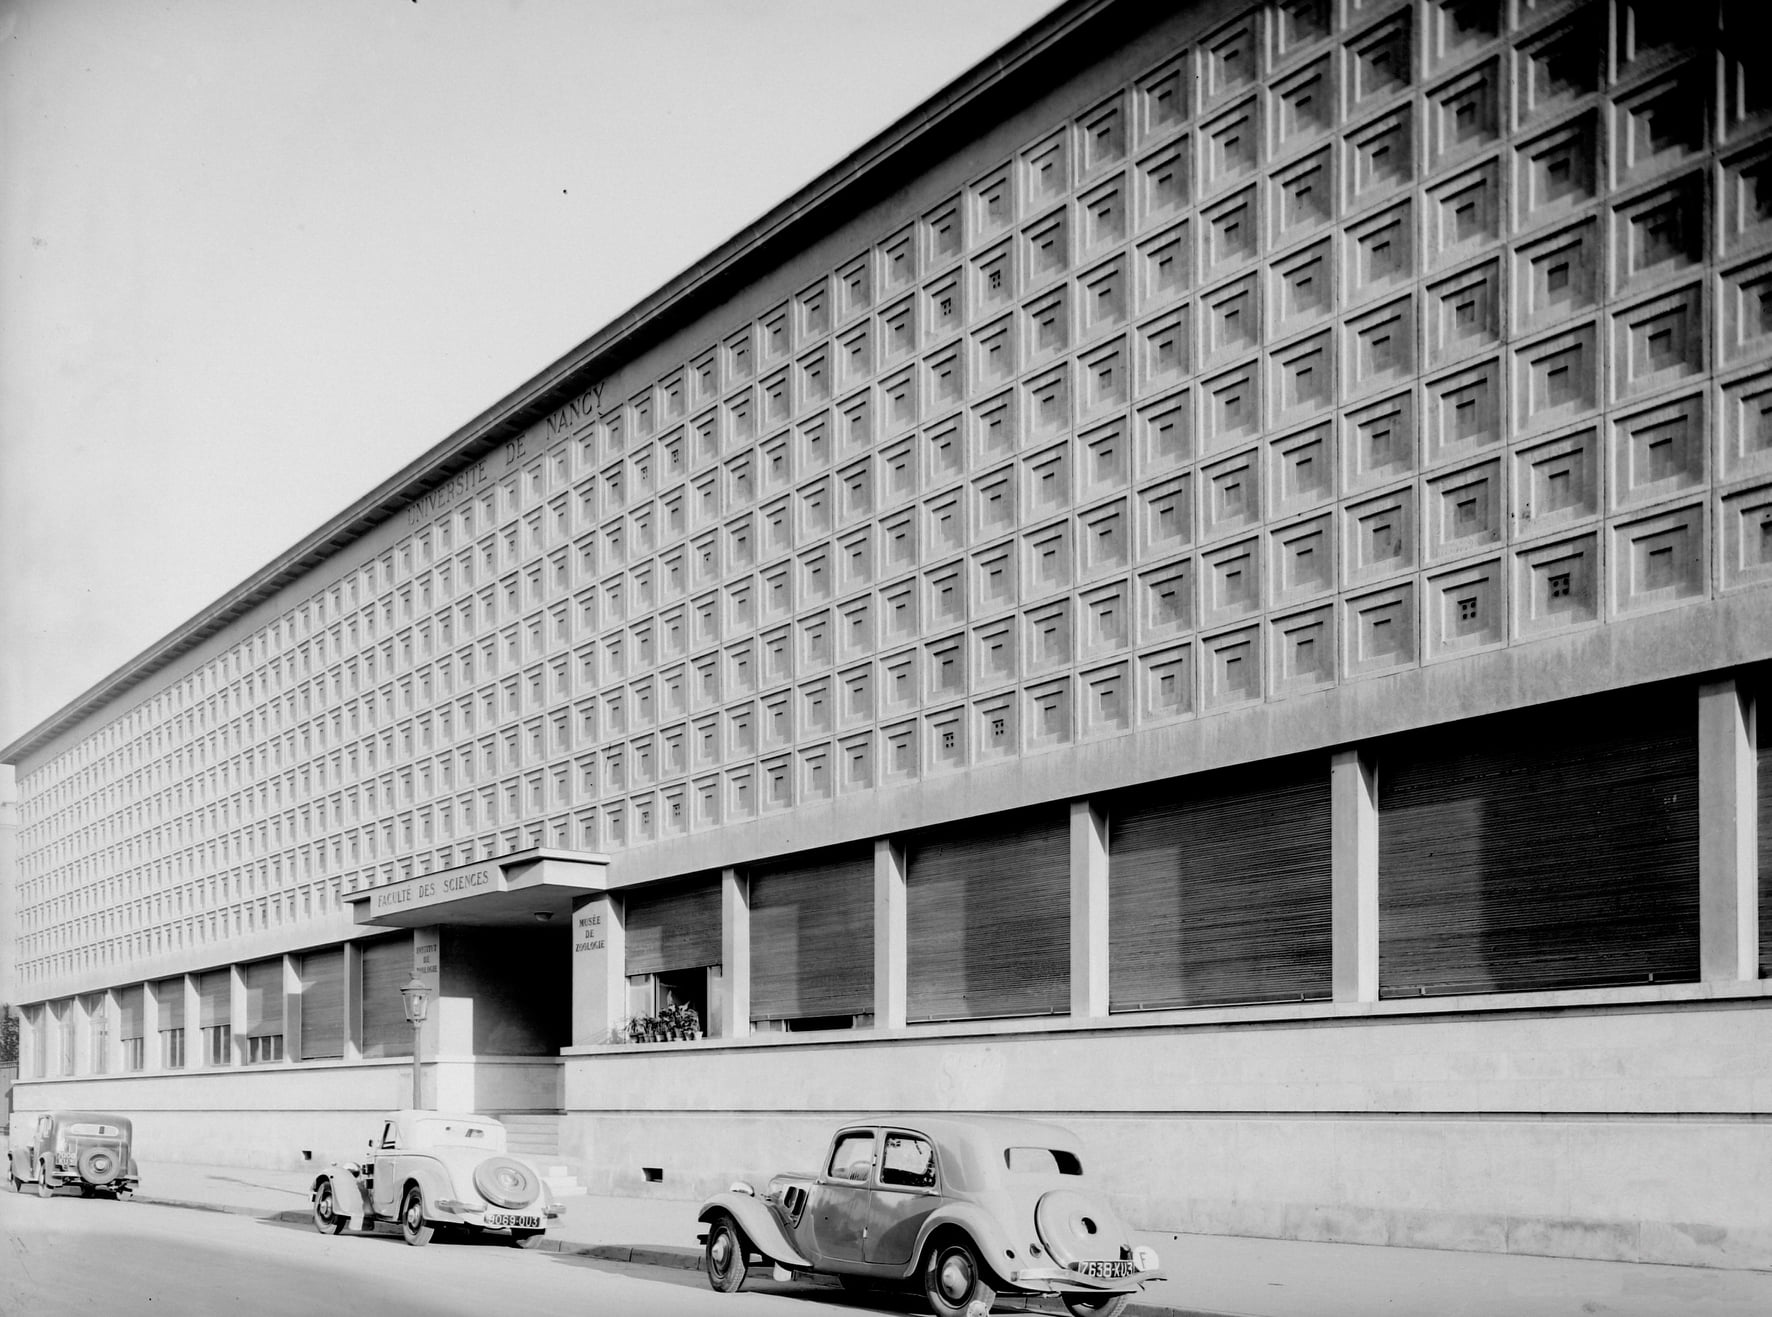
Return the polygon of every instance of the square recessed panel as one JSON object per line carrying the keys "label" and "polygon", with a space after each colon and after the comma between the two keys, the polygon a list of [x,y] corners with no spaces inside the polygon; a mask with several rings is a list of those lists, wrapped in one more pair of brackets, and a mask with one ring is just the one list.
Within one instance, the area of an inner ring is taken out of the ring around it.
{"label": "square recessed panel", "polygon": [[1426,654],[1429,659],[1445,658],[1502,644],[1507,636],[1505,579],[1501,559],[1495,558],[1428,575],[1424,580],[1423,601]]}
{"label": "square recessed panel", "polygon": [[1611,423],[1611,503],[1616,508],[1630,507],[1679,494],[1704,483],[1706,477],[1708,436],[1703,395],[1694,395],[1614,418]]}
{"label": "square recessed panel", "polygon": [[1515,251],[1513,307],[1516,327],[1525,330],[1586,313],[1596,305],[1602,280],[1598,222],[1590,218],[1533,242],[1519,246]]}
{"label": "square recessed panel", "polygon": [[1343,423],[1343,455],[1346,487],[1350,492],[1374,487],[1415,470],[1419,463],[1413,395],[1402,393],[1348,412]]}
{"label": "square recessed panel", "polygon": [[1595,621],[1599,617],[1600,581],[1597,535],[1591,534],[1516,551],[1513,559],[1514,634],[1524,637],[1566,629]]}
{"label": "square recessed panel", "polygon": [[1433,477],[1426,482],[1426,557],[1429,563],[1490,549],[1502,540],[1506,509],[1501,460],[1496,459]]}
{"label": "square recessed panel", "polygon": [[1596,515],[1599,508],[1599,462],[1597,433],[1591,429],[1583,429],[1518,449],[1513,453],[1512,494],[1514,523],[1517,537],[1529,538]]}
{"label": "square recessed panel", "polygon": [[1772,375],[1761,374],[1734,381],[1724,387],[1722,396],[1721,437],[1721,476],[1729,480],[1772,470]]}
{"label": "square recessed panel", "polygon": [[1718,512],[1721,522],[1717,532],[1721,541],[1721,589],[1729,590],[1772,583],[1772,486],[1760,485],[1731,493],[1720,500]]}
{"label": "square recessed panel", "polygon": [[1703,505],[1695,503],[1652,516],[1612,525],[1609,555],[1612,610],[1619,615],[1653,610],[1705,595],[1707,588],[1704,512]]}
{"label": "square recessed panel", "polygon": [[1354,585],[1415,569],[1417,562],[1415,498],[1413,487],[1405,486],[1347,506],[1342,521],[1344,540],[1342,559],[1345,584]]}
{"label": "square recessed panel", "polygon": [[1674,386],[1705,372],[1705,336],[1699,288],[1695,285],[1665,296],[1615,312],[1612,322],[1613,341],[1610,372],[1615,400],[1662,388]]}
{"label": "square recessed panel", "polygon": [[1417,648],[1414,581],[1409,581],[1346,599],[1342,605],[1341,625],[1345,648],[1344,669],[1350,676],[1361,676],[1409,666],[1416,662]]}
{"label": "square recessed panel", "polygon": [[1514,151],[1515,179],[1516,229],[1527,229],[1560,219],[1594,199],[1597,191],[1597,120],[1592,111],[1518,145]]}

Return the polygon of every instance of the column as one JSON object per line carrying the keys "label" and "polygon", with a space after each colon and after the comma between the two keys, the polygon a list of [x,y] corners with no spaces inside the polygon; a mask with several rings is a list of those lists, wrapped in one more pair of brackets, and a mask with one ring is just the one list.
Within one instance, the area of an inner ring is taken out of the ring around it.
{"label": "column", "polygon": [[903,1028],[906,1022],[907,924],[906,901],[906,864],[904,850],[892,838],[879,838],[875,844],[874,885],[874,1023],[876,1028]]}
{"label": "column", "polygon": [[228,1015],[230,1035],[229,1064],[237,1066],[244,1065],[248,1056],[246,1037],[248,1025],[246,992],[241,964],[236,963],[229,966],[229,1011]]}
{"label": "column", "polygon": [[1334,1001],[1370,1002],[1378,999],[1378,825],[1376,764],[1358,749],[1337,750],[1332,759],[1332,976]]}
{"label": "column", "polygon": [[121,1040],[121,1011],[116,988],[109,988],[99,994],[94,1035],[94,1068],[98,1073],[114,1075],[123,1072]]}
{"label": "column", "polygon": [[1088,1018],[1106,1017],[1109,1008],[1108,873],[1107,820],[1087,799],[1071,802],[1070,816],[1070,1012],[1073,1017]]}
{"label": "column", "polygon": [[143,1073],[155,1073],[163,1070],[161,1051],[159,1003],[152,980],[140,984],[142,1008],[142,1039]]}
{"label": "column", "polygon": [[201,1025],[202,1009],[198,975],[186,974],[183,978],[184,1003],[184,1035],[185,1065],[187,1069],[204,1068],[207,1064],[207,1057]]}
{"label": "column", "polygon": [[722,959],[723,973],[720,992],[725,1026],[720,1036],[735,1038],[747,1037],[750,1031],[751,944],[749,879],[734,868],[722,871]]}
{"label": "column", "polygon": [[342,1060],[352,1062],[361,1060],[362,981],[360,944],[354,940],[343,943],[343,980],[342,1005],[344,1016]]}
{"label": "column", "polygon": [[40,1045],[37,1038],[38,1027],[34,1011],[41,1008],[27,1008],[11,1007],[18,1019],[18,1077],[24,1079],[35,1078],[35,1065]]}
{"label": "column", "polygon": [[1759,974],[1758,951],[1757,759],[1755,706],[1749,692],[1733,678],[1700,684],[1698,697],[1700,943],[1701,977],[1706,981],[1756,980]]}
{"label": "column", "polygon": [[298,960],[295,955],[285,954],[282,958],[284,1045],[284,1059],[291,1061],[298,1060],[301,1055],[301,1041],[303,1024],[302,1011],[303,1002]]}
{"label": "column", "polygon": [[626,1018],[625,935],[622,901],[617,893],[600,893],[575,901],[573,915],[572,999],[572,1043],[577,1046],[605,1044]]}

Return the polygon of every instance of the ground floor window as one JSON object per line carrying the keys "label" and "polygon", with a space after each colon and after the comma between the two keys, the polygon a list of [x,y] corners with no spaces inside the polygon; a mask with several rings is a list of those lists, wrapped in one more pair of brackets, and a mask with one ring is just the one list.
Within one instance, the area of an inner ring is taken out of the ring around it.
{"label": "ground floor window", "polygon": [[117,1003],[123,1068],[127,1071],[141,1071],[145,1065],[144,1016],[143,1010],[144,990],[141,985],[133,985],[117,991]]}
{"label": "ground floor window", "polygon": [[1392,739],[1377,746],[1379,811],[1380,981],[1386,996],[1471,993],[1694,980],[1698,975],[1698,808],[1697,701],[1689,683],[1649,687],[1441,726]]}
{"label": "ground floor window", "polygon": [[918,1021],[989,1018],[1061,1013],[1069,1010],[1070,886],[1069,806],[1062,804],[986,817],[905,837],[907,948],[907,1020]]}
{"label": "ground floor window", "polygon": [[679,1036],[689,1031],[713,1032],[709,1009],[709,975],[720,966],[722,954],[722,918],[720,878],[711,876],[631,892],[624,901],[625,961],[631,1034]]}
{"label": "ground floor window", "polygon": [[246,1040],[247,1064],[255,1064],[280,1061],[284,1059],[284,1037],[280,1034],[260,1034],[248,1036]]}
{"label": "ground floor window", "polygon": [[749,873],[752,1025],[760,1031],[791,1031],[855,1027],[857,1021],[870,1022],[873,1005],[873,845],[865,844],[819,852],[758,868]]}
{"label": "ground floor window", "polygon": [[161,1064],[163,1068],[172,1069],[184,1068],[186,1061],[185,1030],[182,1027],[160,1031],[161,1053]]}
{"label": "ground floor window", "polygon": [[413,937],[409,933],[360,944],[361,1025],[361,1055],[366,1058],[408,1056],[412,1055],[413,1031],[405,1017],[401,988],[414,976]]}
{"label": "ground floor window", "polygon": [[344,1006],[344,956],[342,947],[335,947],[302,955],[299,959],[298,975],[300,982],[300,1051],[302,1060],[342,1058],[344,1050],[345,1015]]}
{"label": "ground floor window", "polygon": [[1330,765],[1326,756],[1303,757],[1211,773],[1104,796],[1095,804],[1108,817],[1110,1008],[1117,1011],[1329,998],[1332,992]]}
{"label": "ground floor window", "polygon": [[232,1060],[231,1053],[232,1031],[230,1026],[224,1024],[203,1027],[205,1050],[205,1065],[212,1067],[228,1066]]}
{"label": "ground floor window", "polygon": [[153,989],[158,1015],[161,1067],[169,1069],[176,1069],[185,1067],[185,981],[181,976],[155,982]]}

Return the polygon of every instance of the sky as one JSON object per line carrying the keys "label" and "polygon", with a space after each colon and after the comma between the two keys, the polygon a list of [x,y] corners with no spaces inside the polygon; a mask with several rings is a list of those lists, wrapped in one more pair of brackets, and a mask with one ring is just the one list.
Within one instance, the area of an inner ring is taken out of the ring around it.
{"label": "sky", "polygon": [[0,746],[22,735],[1049,11],[1051,0],[0,0]]}

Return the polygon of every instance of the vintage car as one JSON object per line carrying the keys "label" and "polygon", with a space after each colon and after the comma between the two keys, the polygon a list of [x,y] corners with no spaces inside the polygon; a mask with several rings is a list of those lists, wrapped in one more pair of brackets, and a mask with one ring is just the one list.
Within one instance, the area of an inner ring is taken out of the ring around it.
{"label": "vintage car", "polygon": [[1156,1252],[1134,1244],[1098,1189],[1085,1177],[1082,1146],[1074,1134],[1056,1125],[1008,1118],[878,1118],[842,1126],[819,1173],[777,1175],[762,1198],[743,1181],[708,1201],[701,1210],[706,1275],[716,1291],[737,1291],[754,1261],[790,1272],[835,1274],[846,1287],[919,1284],[938,1317],[984,1314],[999,1293],[1057,1294],[1072,1313],[1112,1316],[1148,1281],[1161,1279]]}
{"label": "vintage car", "polygon": [[313,1222],[322,1234],[338,1234],[347,1227],[371,1231],[378,1221],[398,1222],[405,1242],[416,1247],[429,1243],[438,1227],[508,1231],[511,1244],[522,1249],[541,1237],[549,1221],[561,1214],[538,1170],[527,1162],[507,1154],[506,1129],[497,1119],[481,1115],[409,1109],[388,1113],[363,1162],[333,1162],[317,1177],[312,1188]]}
{"label": "vintage car", "polygon": [[49,1198],[59,1185],[78,1185],[83,1197],[106,1191],[122,1199],[132,1193],[139,1178],[132,1152],[132,1124],[128,1118],[115,1114],[81,1111],[54,1111],[31,1117],[19,1112],[13,1117],[8,1170],[10,1185],[15,1192],[22,1192],[23,1183],[35,1183],[38,1196]]}

